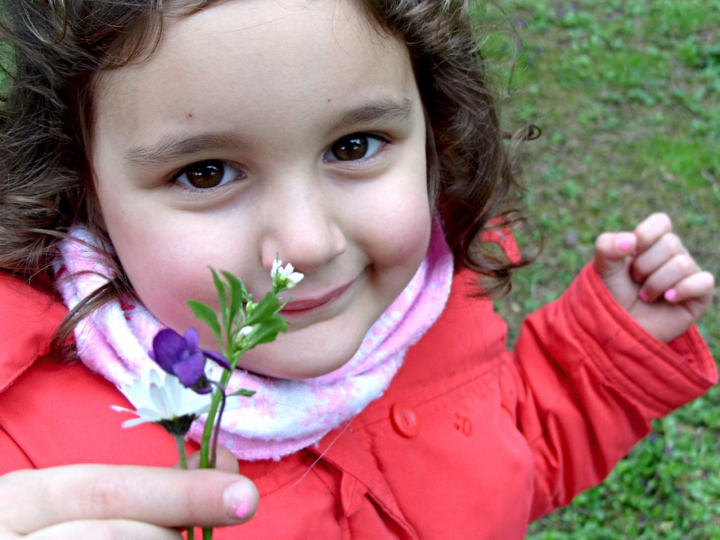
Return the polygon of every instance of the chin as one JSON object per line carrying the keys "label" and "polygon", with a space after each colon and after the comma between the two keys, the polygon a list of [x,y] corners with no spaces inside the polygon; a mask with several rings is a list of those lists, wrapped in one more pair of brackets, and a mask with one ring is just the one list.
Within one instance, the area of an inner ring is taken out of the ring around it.
{"label": "chin", "polygon": [[287,352],[287,348],[274,347],[278,342],[261,345],[252,354],[248,353],[241,359],[239,367],[260,375],[284,379],[308,379],[321,377],[345,366],[358,350],[362,341],[357,343],[343,346],[341,350],[331,351],[324,351],[319,355],[313,355],[310,350],[305,350],[302,355],[297,355],[293,357]]}

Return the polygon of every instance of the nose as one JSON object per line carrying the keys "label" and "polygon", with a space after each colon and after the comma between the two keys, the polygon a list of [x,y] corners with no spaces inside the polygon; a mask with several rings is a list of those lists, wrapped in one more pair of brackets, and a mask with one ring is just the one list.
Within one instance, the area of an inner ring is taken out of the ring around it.
{"label": "nose", "polygon": [[291,263],[300,272],[309,273],[325,266],[347,250],[347,242],[337,200],[329,190],[323,188],[323,182],[316,178],[286,178],[281,189],[276,190],[272,198],[273,203],[268,206],[271,215],[265,215],[265,228],[266,232],[262,247],[262,264],[269,269],[277,256],[285,263]]}

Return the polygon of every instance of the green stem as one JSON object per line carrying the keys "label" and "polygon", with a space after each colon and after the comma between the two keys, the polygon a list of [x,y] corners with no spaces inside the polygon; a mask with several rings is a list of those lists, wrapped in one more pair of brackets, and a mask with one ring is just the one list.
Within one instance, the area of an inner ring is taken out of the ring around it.
{"label": "green stem", "polygon": [[[213,433],[217,434],[219,429],[219,425],[224,407],[225,397],[224,391],[232,375],[231,371],[224,370],[219,383],[219,387],[213,393],[211,405],[204,428],[201,444],[200,459],[200,468],[214,468],[217,442],[217,438],[213,439],[213,444],[210,443]],[[203,540],[212,540],[213,528],[202,528]],[[217,415],[218,417],[218,424],[217,429],[213,429]],[[218,415],[218,409],[220,409],[220,414]]]}
{"label": "green stem", "polygon": [[217,414],[218,421],[215,427],[212,442],[212,451],[210,455],[210,467],[215,469],[217,458],[217,452],[218,440],[220,428],[220,424],[224,411],[226,403],[226,397],[225,393],[224,388],[220,388],[219,392],[221,396],[221,400],[218,415]]}
{"label": "green stem", "polygon": [[[221,419],[225,403],[225,390],[237,363],[242,351],[238,353],[234,359],[230,353],[233,348],[232,332],[230,330],[230,321],[224,319],[224,324],[226,331],[227,343],[224,351],[225,355],[230,361],[232,368],[231,370],[223,370],[218,387],[213,393],[211,405],[203,431],[200,452],[200,468],[214,468],[217,442],[217,435],[219,431]],[[212,540],[213,532],[213,528],[202,528],[203,540]],[[218,425],[216,426],[216,416]],[[214,441],[211,445],[211,439]],[[213,432],[215,436],[213,439]]]}
{"label": "green stem", "polygon": [[174,438],[177,445],[180,462],[180,468],[187,470],[187,464],[185,448],[184,437],[178,434],[174,434]]}
{"label": "green stem", "polygon": [[227,319],[223,313],[223,321],[224,331],[226,338],[226,343],[224,347],[221,344],[222,353],[230,362],[232,370],[223,370],[219,384],[223,391],[222,393],[217,389],[213,392],[211,406],[209,410],[203,432],[200,451],[200,468],[211,468],[211,457],[215,452],[211,453],[210,442],[212,435],[218,409],[224,397],[224,391],[236,366],[237,359],[232,358],[231,352],[233,348],[233,344],[231,326],[232,315]]}
{"label": "green stem", "polygon": [[[181,435],[175,434],[174,437],[177,445],[180,463],[180,468],[187,471],[187,461],[186,457],[184,437]],[[189,527],[186,529],[187,533],[187,540],[194,540],[194,527]]]}
{"label": "green stem", "polygon": [[[211,439],[218,410],[223,399],[223,392],[216,390],[213,393],[211,405],[205,424],[201,443],[200,468],[210,468],[211,462],[210,458],[211,454]],[[225,389],[230,378],[232,372],[224,370],[219,385]]]}

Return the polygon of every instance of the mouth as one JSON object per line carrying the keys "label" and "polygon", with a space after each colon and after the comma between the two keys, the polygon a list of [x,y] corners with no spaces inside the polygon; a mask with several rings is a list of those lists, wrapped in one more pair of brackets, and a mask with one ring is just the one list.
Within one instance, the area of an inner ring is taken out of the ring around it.
{"label": "mouth", "polygon": [[286,317],[293,317],[307,314],[319,311],[334,304],[352,285],[354,280],[343,285],[328,292],[313,296],[294,298],[286,305],[281,314]]}

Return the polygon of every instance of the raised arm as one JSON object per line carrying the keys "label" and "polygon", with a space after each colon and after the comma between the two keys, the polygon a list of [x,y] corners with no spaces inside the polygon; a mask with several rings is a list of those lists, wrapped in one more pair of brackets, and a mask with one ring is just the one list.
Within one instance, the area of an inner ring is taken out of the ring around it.
{"label": "raised arm", "polygon": [[598,238],[595,262],[587,265],[563,296],[527,318],[515,346],[514,357],[506,372],[515,389],[516,422],[530,444],[534,456],[536,479],[533,519],[571,501],[577,493],[602,481],[613,467],[650,428],[650,419],[663,416],[702,394],[717,381],[717,370],[708,348],[692,323],[705,311],[712,295],[712,276],[700,270],[675,236],[670,233],[666,216],[655,214],[639,225],[633,233],[606,233]]}

